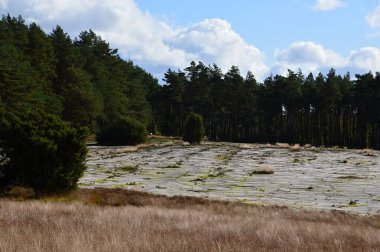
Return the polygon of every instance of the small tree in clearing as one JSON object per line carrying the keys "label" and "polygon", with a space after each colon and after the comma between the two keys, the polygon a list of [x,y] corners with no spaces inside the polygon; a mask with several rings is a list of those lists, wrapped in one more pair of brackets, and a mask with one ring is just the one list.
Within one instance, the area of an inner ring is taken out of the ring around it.
{"label": "small tree in clearing", "polygon": [[191,113],[187,118],[187,119],[185,123],[185,128],[184,133],[183,140],[188,142],[191,144],[198,144],[201,142],[204,132],[203,121],[202,116],[196,113]]}

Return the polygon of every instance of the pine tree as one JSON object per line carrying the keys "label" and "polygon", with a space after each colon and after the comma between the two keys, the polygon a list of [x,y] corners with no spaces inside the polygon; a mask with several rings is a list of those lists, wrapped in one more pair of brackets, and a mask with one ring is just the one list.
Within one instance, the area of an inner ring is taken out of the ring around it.
{"label": "pine tree", "polygon": [[191,144],[199,144],[201,141],[203,137],[204,131],[203,124],[203,120],[201,115],[195,113],[191,113],[187,118],[185,125],[183,140],[188,142]]}

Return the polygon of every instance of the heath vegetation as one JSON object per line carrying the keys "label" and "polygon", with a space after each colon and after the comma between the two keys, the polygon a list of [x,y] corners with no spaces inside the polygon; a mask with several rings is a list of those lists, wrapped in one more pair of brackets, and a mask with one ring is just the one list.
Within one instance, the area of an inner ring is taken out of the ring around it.
{"label": "heath vegetation", "polygon": [[204,200],[199,198],[154,196],[144,193],[120,190],[93,189],[95,190],[80,190],[62,198],[47,198],[36,201],[13,201],[4,199],[0,200],[0,225],[2,229],[0,236],[0,251],[7,251],[335,251],[380,251],[380,216],[360,216],[337,212],[328,212],[298,211],[283,207],[256,206],[229,202]]}

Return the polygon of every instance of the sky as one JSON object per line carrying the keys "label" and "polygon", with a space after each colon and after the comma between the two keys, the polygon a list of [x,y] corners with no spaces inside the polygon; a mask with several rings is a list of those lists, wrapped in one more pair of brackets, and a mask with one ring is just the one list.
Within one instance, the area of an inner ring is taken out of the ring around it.
{"label": "sky", "polygon": [[310,72],[316,73],[321,72],[325,73],[331,68],[335,68],[339,73],[344,74],[349,71],[351,74],[380,71],[380,0],[213,0],[159,0],[0,0],[0,12],[14,16],[21,15],[28,23],[36,22],[49,34],[58,23],[74,39],[82,31],[91,29],[109,43],[112,48],[118,48],[121,58],[133,61],[161,80],[164,73],[170,68],[174,70],[186,68],[193,61],[201,61],[207,65],[216,63],[225,72],[233,65],[239,67],[243,76],[249,70],[261,81],[271,74],[286,74],[287,68],[296,71],[300,68],[306,74]]}

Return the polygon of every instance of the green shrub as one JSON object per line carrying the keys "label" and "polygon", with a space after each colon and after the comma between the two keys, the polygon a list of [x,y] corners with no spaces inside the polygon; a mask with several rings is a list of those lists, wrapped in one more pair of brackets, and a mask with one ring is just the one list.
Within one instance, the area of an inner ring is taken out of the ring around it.
{"label": "green shrub", "polygon": [[198,144],[201,142],[204,132],[203,124],[203,120],[201,115],[195,113],[191,113],[187,118],[185,125],[183,140],[188,142],[191,144]]}
{"label": "green shrub", "polygon": [[136,120],[128,118],[124,118],[109,126],[101,130],[97,135],[97,140],[99,144],[104,145],[109,145],[113,146],[120,145],[135,145],[146,141],[147,133],[144,125],[140,122]]}
{"label": "green shrub", "polygon": [[12,185],[17,185],[30,187],[34,189],[37,194],[66,192],[76,188],[78,180],[82,176],[85,169],[85,162],[87,151],[85,142],[86,132],[83,128],[79,130],[72,128],[70,124],[62,121],[58,117],[41,113],[28,113],[20,117],[11,114],[2,112],[0,116],[0,175],[3,185],[7,186]]}

